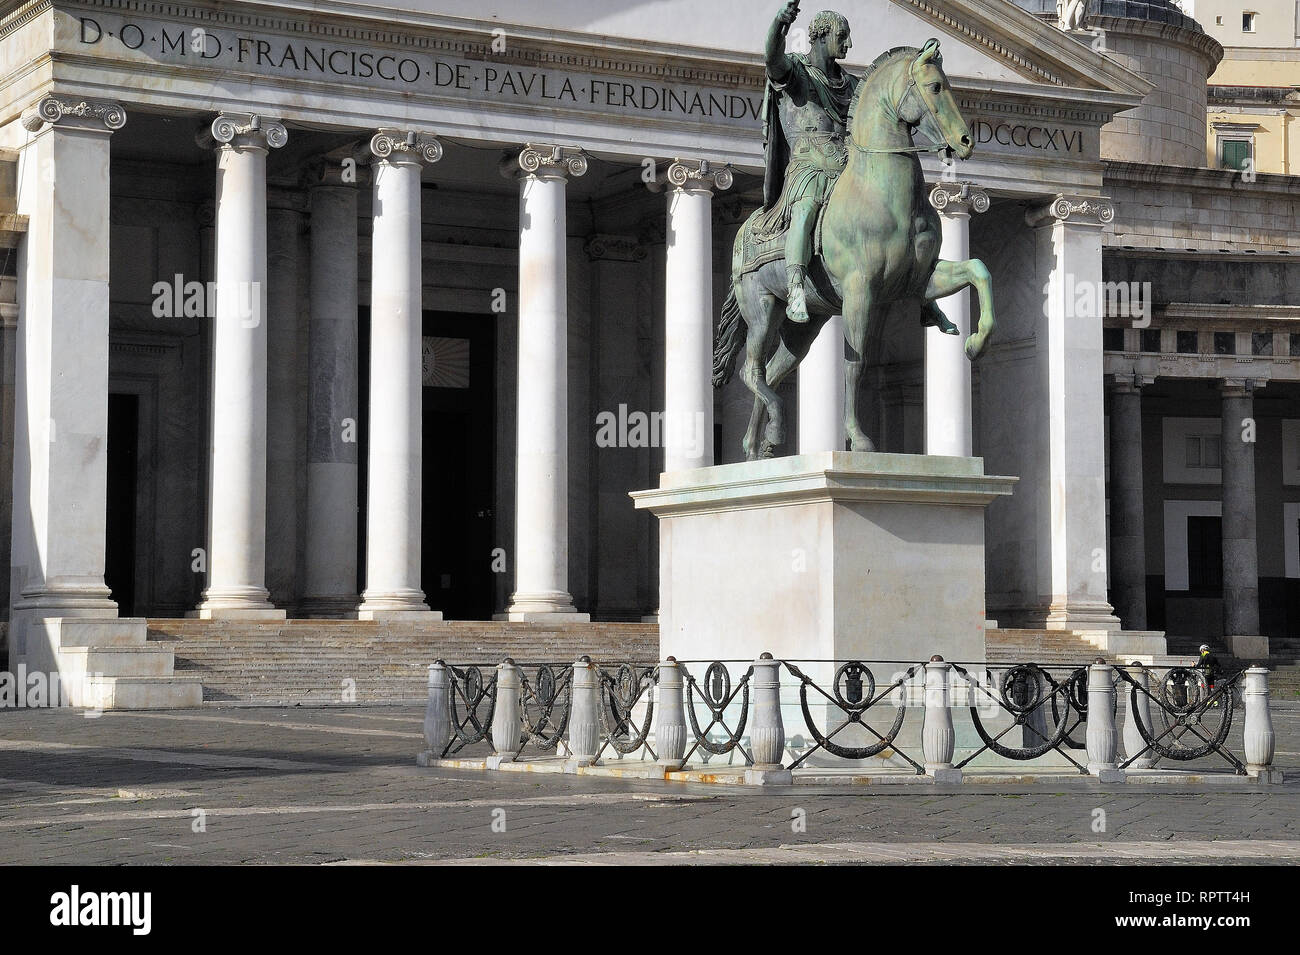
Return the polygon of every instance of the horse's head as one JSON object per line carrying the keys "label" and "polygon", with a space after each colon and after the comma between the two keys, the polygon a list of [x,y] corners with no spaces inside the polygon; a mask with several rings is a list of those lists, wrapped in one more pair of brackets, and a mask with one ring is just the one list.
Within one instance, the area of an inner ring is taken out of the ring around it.
{"label": "horse's head", "polygon": [[936,145],[942,144],[951,153],[964,160],[973,154],[973,143],[969,128],[960,112],[947,77],[943,69],[938,39],[929,39],[907,67],[907,86],[896,108],[900,120],[913,130],[917,128]]}

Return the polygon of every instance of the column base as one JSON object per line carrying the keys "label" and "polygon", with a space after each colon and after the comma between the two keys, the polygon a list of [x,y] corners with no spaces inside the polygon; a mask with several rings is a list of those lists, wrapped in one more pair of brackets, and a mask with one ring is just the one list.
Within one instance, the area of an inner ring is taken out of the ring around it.
{"label": "column base", "polygon": [[209,588],[203,592],[201,604],[194,610],[186,613],[186,618],[213,620],[222,619],[265,620],[283,620],[288,616],[283,609],[277,608],[268,600],[269,593],[264,587],[236,587]]}
{"label": "column base", "polygon": [[1036,614],[1031,610],[1028,615],[1039,618],[1028,628],[1048,630],[1123,630],[1122,622],[1114,613],[1111,605],[1103,601],[1067,602],[1064,606],[1055,603]]}
{"label": "column base", "polygon": [[360,620],[376,621],[423,620],[442,620],[442,614],[431,610],[425,601],[425,594],[419,589],[400,589],[402,590],[381,591],[367,590],[362,596],[362,603],[356,609],[356,618]]}
{"label": "column base", "polygon": [[587,623],[591,621],[591,614],[574,611],[517,611],[511,610],[504,613],[493,615],[493,621],[512,622],[559,623]]}
{"label": "column base", "polygon": [[85,615],[115,617],[118,612],[117,604],[111,598],[111,590],[102,583],[73,584],[48,583],[40,587],[22,590],[20,598],[13,602],[13,610],[29,611],[36,615],[52,617]]}
{"label": "column base", "polygon": [[1263,660],[1268,658],[1270,653],[1269,637],[1260,635],[1230,635],[1222,638],[1234,658],[1241,659]]}
{"label": "column base", "polygon": [[422,610],[393,610],[381,608],[377,609],[358,609],[354,615],[357,620],[364,621],[392,622],[405,621],[419,621],[434,622],[443,620],[443,613],[426,608]]}
{"label": "column base", "polygon": [[505,613],[494,615],[493,620],[520,622],[590,622],[590,614],[576,611],[570,595],[562,592],[547,592],[526,594],[516,593]]}
{"label": "column base", "polygon": [[213,606],[204,605],[185,614],[187,619],[218,620],[282,621],[287,619],[287,613],[284,609],[273,608],[248,608]]}

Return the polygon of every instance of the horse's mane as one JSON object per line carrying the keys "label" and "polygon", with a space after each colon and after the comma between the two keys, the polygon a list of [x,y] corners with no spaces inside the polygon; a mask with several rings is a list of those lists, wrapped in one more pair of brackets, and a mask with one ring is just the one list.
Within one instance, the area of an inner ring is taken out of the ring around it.
{"label": "horse's mane", "polygon": [[852,126],[856,110],[871,77],[879,68],[898,58],[906,56],[917,56],[922,51],[918,48],[903,46],[899,46],[886,51],[876,58],[860,75],[858,84],[848,112],[848,126]]}

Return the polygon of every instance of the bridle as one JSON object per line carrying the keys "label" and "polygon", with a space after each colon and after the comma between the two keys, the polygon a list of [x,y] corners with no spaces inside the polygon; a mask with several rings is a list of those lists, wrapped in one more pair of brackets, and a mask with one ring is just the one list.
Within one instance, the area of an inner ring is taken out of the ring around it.
{"label": "bridle", "polygon": [[[896,123],[900,118],[900,111],[909,94],[915,90],[936,129],[941,131],[942,127],[929,97],[917,80],[916,71],[919,57],[909,63],[909,82],[903,93],[899,98],[897,104],[888,106]],[[946,151],[951,156],[955,149],[946,142],[928,146],[886,147],[865,147],[855,141],[850,130],[846,130],[846,142],[858,151],[867,154],[918,154],[931,152],[940,153]]]}

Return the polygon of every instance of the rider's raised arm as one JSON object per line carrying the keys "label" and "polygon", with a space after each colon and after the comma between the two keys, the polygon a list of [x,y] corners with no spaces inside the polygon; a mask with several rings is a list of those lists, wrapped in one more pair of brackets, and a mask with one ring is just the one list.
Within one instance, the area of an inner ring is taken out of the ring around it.
{"label": "rider's raised arm", "polygon": [[785,48],[786,35],[798,14],[799,0],[789,0],[778,13],[769,30],[766,47],[766,70],[768,78],[779,85],[788,79],[792,69]]}

